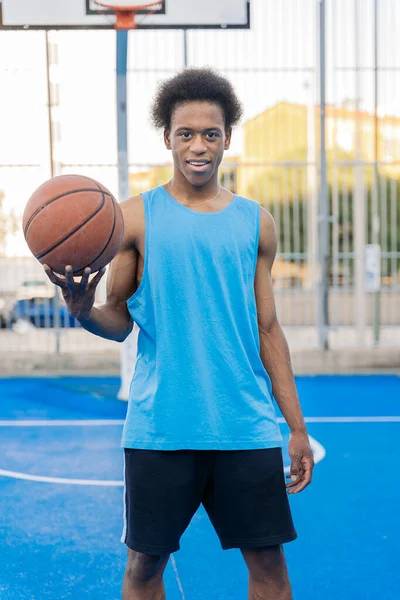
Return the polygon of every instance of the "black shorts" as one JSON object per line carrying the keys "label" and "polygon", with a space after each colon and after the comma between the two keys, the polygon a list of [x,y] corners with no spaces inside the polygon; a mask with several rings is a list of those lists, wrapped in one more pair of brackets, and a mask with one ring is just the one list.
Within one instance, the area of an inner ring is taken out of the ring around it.
{"label": "black shorts", "polygon": [[297,536],[293,524],[285,484],[281,448],[231,451],[201,451],[195,450],[173,451],[157,451],[125,448],[124,532],[121,539],[130,549],[147,554],[168,554],[180,549],[180,539],[202,502],[224,549],[237,548],[248,549],[280,544],[294,540]]}

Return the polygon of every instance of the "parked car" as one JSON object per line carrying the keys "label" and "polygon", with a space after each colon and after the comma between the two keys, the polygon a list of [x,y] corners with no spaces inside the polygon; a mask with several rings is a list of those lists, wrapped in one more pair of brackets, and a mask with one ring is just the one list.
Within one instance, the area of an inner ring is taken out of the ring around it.
{"label": "parked car", "polygon": [[63,328],[80,326],[79,322],[73,317],[69,313],[65,305],[58,303],[58,308],[55,301],[55,297],[44,297],[40,296],[17,300],[14,305],[12,311],[12,316],[15,321],[22,319],[29,322],[34,326],[43,328],[47,326],[51,328],[57,326],[57,309],[58,311],[58,325]]}

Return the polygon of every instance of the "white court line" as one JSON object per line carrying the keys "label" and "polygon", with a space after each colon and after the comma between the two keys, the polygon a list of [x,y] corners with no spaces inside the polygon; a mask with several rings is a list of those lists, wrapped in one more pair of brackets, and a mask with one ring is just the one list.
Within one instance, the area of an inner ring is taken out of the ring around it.
{"label": "white court line", "polygon": [[[0,420],[0,426],[7,427],[24,427],[41,426],[45,427],[60,426],[109,426],[124,425],[124,420],[114,420],[99,419],[95,420]],[[18,479],[49,483],[82,485],[120,487],[124,485],[124,481],[112,480],[73,479],[33,475],[26,473],[0,469],[0,475]],[[394,422],[400,422],[400,416],[350,417],[306,417],[305,421],[309,423],[371,423]],[[316,440],[310,436],[309,437],[314,456],[315,464],[323,460],[326,454],[325,448]],[[289,472],[291,467],[287,466],[284,472]],[[284,419],[279,418],[277,422],[284,423]]]}
{"label": "white court line", "polygon": [[[0,475],[16,479],[20,479],[38,482],[63,484],[101,486],[120,487],[124,485],[124,481],[114,480],[99,480],[63,478],[33,475],[27,473],[10,471],[8,470],[0,469]],[[121,425],[125,424],[123,420],[98,420],[4,420],[0,421],[0,426],[7,427],[22,427],[41,426],[45,427],[60,426],[100,426]]]}
{"label": "white court line", "polygon": [[[95,420],[0,420],[0,426],[7,427],[23,427],[42,426],[46,427],[59,426],[110,426],[123,425],[125,420],[116,420],[99,419]],[[124,481],[112,480],[101,480],[73,479],[42,476],[0,469],[0,475],[17,479],[21,479],[40,482],[63,484],[120,487],[124,485]],[[400,416],[376,416],[358,417],[351,416],[347,417],[306,417],[305,421],[309,423],[371,423],[394,422],[400,422]],[[314,456],[315,464],[323,460],[326,454],[325,448],[316,440],[310,436],[309,437]],[[278,423],[285,423],[284,418],[279,418]],[[286,466],[284,471],[289,473],[290,467]]]}
{"label": "white court line", "polygon": [[18,427],[41,426],[47,427],[54,426],[96,426],[123,425],[125,420],[99,420],[101,419],[93,420],[23,420],[13,420],[0,420],[0,426],[7,427]]}
{"label": "white court line", "polygon": [[[28,474],[23,472],[17,472],[0,469],[0,476],[4,476],[12,478],[38,482],[62,484],[120,487],[124,487],[124,481],[110,480],[71,479]],[[71,425],[75,426],[79,424],[83,424],[87,426],[94,425],[121,425],[125,421],[111,420],[93,420],[79,421],[75,420],[51,421],[42,421],[0,421],[0,426],[16,426],[16,424],[22,427],[21,423],[26,423],[32,426],[36,423],[40,426],[51,426],[56,423],[57,426],[66,425]],[[316,440],[309,435],[310,444],[313,452],[315,464],[322,461],[326,454],[325,448]],[[284,470],[287,474],[291,469],[287,465]],[[182,589],[181,594],[184,594]]]}
{"label": "white court line", "polygon": [[[110,426],[123,425],[125,420],[109,420],[105,419],[89,420],[17,420],[8,419],[10,420],[0,420],[0,426],[5,427],[17,427],[42,426],[46,427],[55,426]],[[322,417],[305,417],[306,423],[372,423],[395,422],[400,422],[400,416],[363,416],[365,417],[354,416],[338,417],[334,416]],[[285,423],[284,418],[278,418],[278,423]]]}
{"label": "white court line", "polygon": [[21,472],[17,472],[0,469],[0,475],[16,479],[20,479],[39,482],[63,484],[81,485],[104,486],[119,487],[124,485],[123,481],[113,480],[97,480],[75,479],[62,478],[42,476],[32,475]]}
{"label": "white court line", "polygon": [[[400,422],[400,416],[369,416],[363,417],[351,416],[346,417],[305,417],[305,422],[310,423],[371,423],[394,422]],[[278,423],[285,423],[285,420],[282,418],[278,418]]]}
{"label": "white court line", "polygon": [[182,600],[185,600],[185,597],[183,588],[182,584],[177,567],[176,561],[174,556],[172,554],[171,557],[171,561],[177,583],[181,596]]}

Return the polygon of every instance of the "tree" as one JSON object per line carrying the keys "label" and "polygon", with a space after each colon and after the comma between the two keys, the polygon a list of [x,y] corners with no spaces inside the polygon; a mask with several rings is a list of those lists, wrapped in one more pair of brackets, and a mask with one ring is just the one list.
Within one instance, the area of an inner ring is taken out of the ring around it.
{"label": "tree", "polygon": [[5,197],[3,192],[0,189],[0,256],[5,253],[7,237],[15,233],[18,229],[18,221],[14,211],[6,212],[4,208],[4,201]]}

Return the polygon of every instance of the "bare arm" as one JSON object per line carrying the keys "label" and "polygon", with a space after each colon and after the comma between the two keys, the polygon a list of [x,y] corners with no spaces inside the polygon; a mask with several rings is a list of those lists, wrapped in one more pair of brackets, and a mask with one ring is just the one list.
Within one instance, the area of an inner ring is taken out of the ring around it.
{"label": "bare arm", "polygon": [[132,330],[133,326],[133,322],[128,310],[126,302],[135,290],[134,285],[136,273],[137,258],[133,256],[132,251],[122,249],[113,260],[110,266],[107,281],[107,296],[105,304],[98,307],[93,306],[87,316],[83,315],[78,318],[83,328],[98,336],[120,342],[124,341]]}
{"label": "bare arm", "polygon": [[71,267],[67,267],[64,278],[59,277],[53,273],[49,267],[45,266],[46,272],[52,282],[61,287],[68,310],[81,324],[88,331],[100,337],[120,342],[124,341],[131,331],[133,326],[133,322],[129,313],[126,302],[136,289],[136,280],[138,260],[138,255],[135,245],[135,241],[139,227],[143,220],[143,207],[140,195],[121,204],[124,220],[124,239],[120,250],[110,265],[107,281],[107,296],[105,304],[98,307],[93,306],[96,288],[104,272],[100,272],[89,282],[90,269],[86,269],[80,282],[75,282],[72,273]]}
{"label": "bare arm", "polygon": [[291,431],[291,439],[289,445],[289,452],[292,460],[291,475],[294,481],[288,485],[293,493],[300,491],[310,482],[313,463],[307,432],[298,397],[292,369],[289,348],[280,325],[277,319],[275,303],[273,292],[271,270],[275,258],[277,245],[275,225],[271,215],[261,207],[261,216],[259,249],[255,280],[255,285],[260,343],[260,355],[265,368],[269,375],[271,380],[274,397]]}

